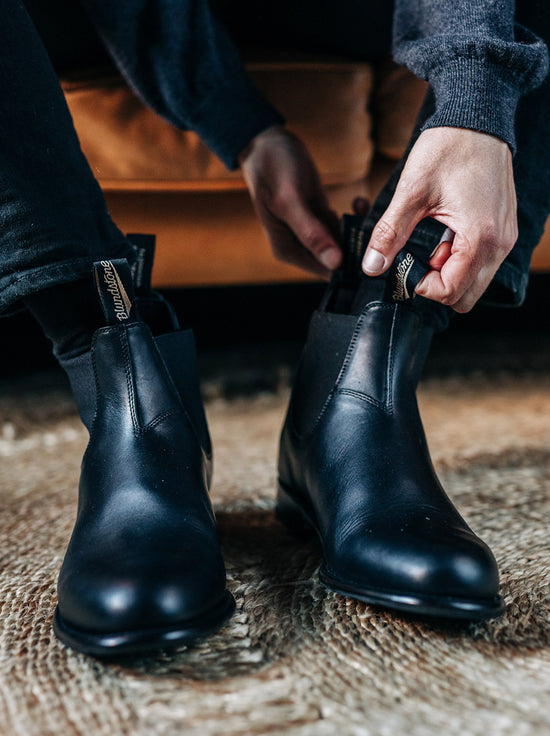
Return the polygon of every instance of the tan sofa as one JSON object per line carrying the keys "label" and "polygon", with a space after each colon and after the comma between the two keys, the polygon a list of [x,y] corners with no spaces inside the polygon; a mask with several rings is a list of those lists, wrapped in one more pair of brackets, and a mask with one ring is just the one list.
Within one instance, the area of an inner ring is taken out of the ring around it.
{"label": "tan sofa", "polygon": [[[309,279],[304,272],[275,261],[254,213],[240,172],[228,172],[193,133],[179,131],[144,107],[119,77],[96,72],[77,80],[66,79],[61,82],[86,156],[103,189],[112,216],[124,232],[156,233],[158,246],[153,282],[159,287],[286,282]],[[249,64],[249,73],[258,86],[286,117],[289,127],[305,140],[317,164],[334,208],[339,212],[349,211],[352,198],[362,193],[373,198],[404,149],[425,91],[424,83],[390,62],[377,65],[310,59],[294,61],[271,60]],[[533,269],[550,271],[550,234],[548,230],[535,257]]]}

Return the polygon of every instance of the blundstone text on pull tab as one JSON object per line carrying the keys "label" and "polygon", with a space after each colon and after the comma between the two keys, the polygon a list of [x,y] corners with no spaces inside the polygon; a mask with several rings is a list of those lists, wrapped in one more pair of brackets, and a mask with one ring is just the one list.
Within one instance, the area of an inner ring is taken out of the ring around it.
{"label": "blundstone text on pull tab", "polygon": [[394,301],[404,301],[410,298],[411,296],[408,291],[407,286],[407,278],[411,269],[414,264],[414,259],[410,253],[407,253],[404,259],[398,264],[396,272],[396,283],[392,294]]}
{"label": "blundstone text on pull tab", "polygon": [[393,301],[401,302],[406,301],[415,297],[415,288],[420,281],[429,270],[425,265],[413,256],[410,252],[402,251],[397,256],[391,269],[391,277],[392,289],[391,294]]}
{"label": "blundstone text on pull tab", "polygon": [[99,294],[105,318],[108,324],[116,324],[131,319],[133,299],[133,289],[131,273],[127,261],[123,259],[108,261],[102,261],[94,263],[94,270],[96,286]]}

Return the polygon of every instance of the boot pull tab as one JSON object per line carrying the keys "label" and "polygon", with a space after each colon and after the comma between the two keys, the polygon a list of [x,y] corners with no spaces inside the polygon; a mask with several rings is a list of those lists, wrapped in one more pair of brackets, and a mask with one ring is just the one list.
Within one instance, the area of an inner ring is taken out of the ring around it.
{"label": "boot pull tab", "polygon": [[396,257],[389,271],[388,278],[387,298],[397,302],[403,302],[414,298],[416,286],[429,270],[429,267],[408,251],[402,250]]}
{"label": "boot pull tab", "polygon": [[128,240],[133,248],[135,255],[134,262],[131,267],[132,278],[135,292],[134,311],[136,318],[147,323],[155,336],[180,329],[178,318],[172,306],[160,293],[152,288],[152,273],[154,261],[156,241],[155,234],[127,234]]}
{"label": "boot pull tab", "polygon": [[116,325],[122,322],[134,320],[133,309],[134,292],[131,271],[128,263],[125,259],[107,260],[94,263],[94,277],[107,325]]}
{"label": "boot pull tab", "polygon": [[156,239],[155,235],[149,234],[139,234],[128,234],[127,237],[135,252],[135,259],[132,265],[132,275],[136,296],[149,296],[151,292],[151,288],[152,273],[154,261]]}
{"label": "boot pull tab", "polygon": [[[386,286],[384,290],[384,300],[398,302],[407,301],[414,298],[416,286],[429,270],[429,267],[410,252],[403,249],[396,257],[388,272],[379,278],[386,278]],[[341,221],[341,243],[343,251],[343,261],[342,270],[345,278],[351,281],[362,274],[362,262],[371,232],[365,228],[365,218],[361,215],[352,215],[344,214]],[[370,281],[373,277],[368,277]]]}

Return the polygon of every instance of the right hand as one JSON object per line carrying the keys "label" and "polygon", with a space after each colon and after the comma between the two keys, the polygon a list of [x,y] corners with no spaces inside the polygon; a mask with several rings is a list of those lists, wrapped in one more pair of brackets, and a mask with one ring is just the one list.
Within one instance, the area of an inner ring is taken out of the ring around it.
{"label": "right hand", "polygon": [[272,126],[255,137],[238,158],[255,208],[265,228],[276,258],[304,269],[324,278],[329,278],[331,274],[341,263],[342,255],[337,241],[338,227],[338,217],[330,208],[316,168],[305,146],[298,138],[281,126]]}
{"label": "right hand", "polygon": [[374,229],[363,262],[363,269],[368,276],[377,276],[387,270],[400,250],[404,247],[414,228],[425,217],[433,217],[447,227],[446,234],[430,261],[431,269],[416,287],[416,294],[451,307],[461,313],[469,311],[486,290],[498,268],[512,248],[518,236],[516,199],[511,152],[507,144],[498,138],[473,130],[441,126],[423,131],[411,150],[391,202]]}

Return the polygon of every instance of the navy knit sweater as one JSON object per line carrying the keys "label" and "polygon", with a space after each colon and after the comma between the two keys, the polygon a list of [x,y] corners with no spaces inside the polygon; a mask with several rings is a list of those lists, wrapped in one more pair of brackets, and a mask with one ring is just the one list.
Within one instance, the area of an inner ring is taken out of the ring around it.
{"label": "navy knit sweater", "polygon": [[[282,122],[281,116],[257,91],[246,75],[237,50],[222,26],[213,15],[206,0],[126,0],[120,3],[101,0],[82,0],[120,69],[137,94],[160,114],[178,127],[194,130],[230,169],[237,166],[237,157],[254,136],[271,125]],[[548,73],[548,48],[534,33],[514,23],[515,0],[395,0],[394,27],[394,58],[428,81],[435,91],[436,111],[424,127],[448,126],[469,128],[498,136],[515,149],[514,120],[519,96],[540,84]]]}

